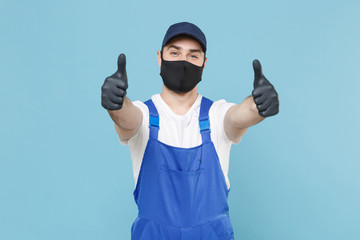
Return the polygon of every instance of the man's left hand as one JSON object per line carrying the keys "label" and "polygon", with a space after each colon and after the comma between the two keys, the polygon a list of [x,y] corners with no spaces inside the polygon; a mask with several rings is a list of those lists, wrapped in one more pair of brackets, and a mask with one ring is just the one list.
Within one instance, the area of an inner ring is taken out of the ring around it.
{"label": "man's left hand", "polygon": [[274,87],[265,77],[262,72],[262,68],[260,63],[256,58],[253,62],[254,76],[255,74],[254,83],[254,90],[252,91],[252,95],[260,116],[265,117],[276,115],[279,111],[279,102],[278,95]]}

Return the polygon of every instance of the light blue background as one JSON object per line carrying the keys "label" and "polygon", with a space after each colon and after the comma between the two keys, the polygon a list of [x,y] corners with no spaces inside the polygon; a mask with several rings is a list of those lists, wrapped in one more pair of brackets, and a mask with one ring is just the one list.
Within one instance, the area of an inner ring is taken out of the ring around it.
{"label": "light blue background", "polygon": [[239,144],[232,147],[229,175],[231,186],[229,203],[236,239],[249,240],[360,239],[359,89],[360,75],[360,1],[213,1],[5,1],[1,0],[0,11],[0,240],[15,240],[130,239],[130,229],[137,212],[132,193],[134,186],[132,167],[128,147],[120,144],[111,119],[101,104],[101,86],[105,78],[115,72],[118,53],[124,52],[127,56],[127,69],[129,81],[128,97],[132,100],[146,100],[153,94],[160,92],[162,84],[156,57],[166,30],[173,23],[186,20],[197,24],[206,34],[208,41],[208,60],[202,81],[198,88],[200,93],[214,100],[225,99],[230,102],[239,103],[252,92],[253,84],[252,60],[257,58],[261,61],[264,73],[279,93],[280,113],[250,128]]}

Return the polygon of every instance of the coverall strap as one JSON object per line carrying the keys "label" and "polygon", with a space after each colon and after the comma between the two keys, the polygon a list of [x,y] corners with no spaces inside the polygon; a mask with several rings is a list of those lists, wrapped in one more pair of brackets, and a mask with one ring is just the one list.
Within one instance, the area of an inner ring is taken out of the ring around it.
{"label": "coverall strap", "polygon": [[159,123],[159,115],[157,110],[152,100],[150,99],[144,102],[147,106],[149,110],[149,126],[150,130],[149,137],[151,139],[157,140],[158,139]]}
{"label": "coverall strap", "polygon": [[203,96],[202,99],[200,109],[199,123],[200,131],[202,138],[202,142],[211,142],[211,138],[210,134],[211,130],[210,128],[209,111],[213,103],[213,101]]}

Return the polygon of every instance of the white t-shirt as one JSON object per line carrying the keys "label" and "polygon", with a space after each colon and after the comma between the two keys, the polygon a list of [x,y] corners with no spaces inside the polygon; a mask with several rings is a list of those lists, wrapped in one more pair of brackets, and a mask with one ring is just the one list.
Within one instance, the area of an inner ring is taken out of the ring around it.
{"label": "white t-shirt", "polygon": [[[158,140],[168,145],[185,148],[195,147],[202,144],[202,140],[198,121],[202,96],[199,93],[196,101],[185,115],[179,115],[175,114],[162,98],[159,94],[154,94],[151,98],[159,114],[159,127]],[[209,116],[211,132],[211,139],[214,144],[226,182],[228,190],[230,187],[228,176],[230,148],[233,143],[225,134],[223,122],[225,114],[229,108],[236,104],[227,102],[223,99],[216,101],[214,101],[209,111]],[[129,145],[132,161],[134,178],[136,187],[138,177],[143,157],[149,136],[149,111],[147,105],[138,100],[131,102],[140,109],[143,115],[143,119],[142,124],[135,136],[126,141],[119,140],[122,145],[130,144]]]}

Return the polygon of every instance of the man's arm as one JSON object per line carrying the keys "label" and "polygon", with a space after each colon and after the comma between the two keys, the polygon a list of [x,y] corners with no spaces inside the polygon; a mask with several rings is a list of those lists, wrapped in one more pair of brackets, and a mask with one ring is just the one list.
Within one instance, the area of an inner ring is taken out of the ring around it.
{"label": "man's arm", "polygon": [[253,60],[254,78],[254,88],[251,96],[249,96],[240,104],[233,106],[229,109],[225,115],[224,120],[224,126],[225,132],[229,139],[234,143],[238,143],[249,127],[254,125],[258,123],[264,119],[264,118],[278,114],[279,110],[279,102],[278,95],[274,87],[266,78],[263,74],[261,65],[258,60]]}
{"label": "man's arm", "polygon": [[137,107],[131,103],[130,99],[126,98],[125,96],[124,101],[122,107],[120,110],[108,110],[108,112],[114,123],[116,131],[118,134],[120,139],[125,141],[133,137],[138,131],[141,125],[143,116],[141,110]]}
{"label": "man's arm", "polygon": [[112,75],[106,78],[101,88],[102,92],[102,106],[107,109],[110,116],[115,124],[115,128],[119,136],[120,140],[127,140],[134,136],[140,128],[142,121],[142,113],[140,109],[132,104],[132,103],[126,96],[126,91],[128,87],[128,82],[126,70],[126,58],[124,54],[120,54],[117,61],[118,68],[116,72]]}
{"label": "man's arm", "polygon": [[224,129],[227,136],[230,140],[236,144],[240,142],[242,136],[245,134],[249,127],[254,125],[265,119],[261,116],[259,114],[252,96],[249,96],[240,104],[235,105],[229,108],[225,115],[224,120]]}

